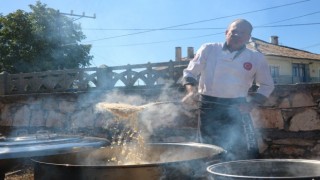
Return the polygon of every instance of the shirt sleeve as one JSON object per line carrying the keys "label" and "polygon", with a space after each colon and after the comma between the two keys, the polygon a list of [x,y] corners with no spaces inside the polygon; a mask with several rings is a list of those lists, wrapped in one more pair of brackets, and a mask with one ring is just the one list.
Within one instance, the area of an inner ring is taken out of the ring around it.
{"label": "shirt sleeve", "polygon": [[186,69],[183,70],[183,73],[182,84],[185,85],[187,84],[196,85],[198,80],[198,77],[203,69],[205,65],[206,59],[206,50],[207,45],[205,44],[200,47],[195,56],[189,63]]}
{"label": "shirt sleeve", "polygon": [[258,58],[260,58],[261,62],[259,67],[256,73],[255,78],[256,83],[259,87],[257,91],[257,93],[261,94],[266,97],[269,97],[272,92],[274,89],[274,83],[271,75],[270,72],[267,60],[265,59],[264,55],[259,53]]}

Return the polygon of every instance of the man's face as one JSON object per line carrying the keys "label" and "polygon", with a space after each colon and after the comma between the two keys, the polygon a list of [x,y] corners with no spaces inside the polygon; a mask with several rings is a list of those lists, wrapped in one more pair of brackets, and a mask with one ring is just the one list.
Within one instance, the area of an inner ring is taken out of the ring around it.
{"label": "man's face", "polygon": [[250,33],[250,28],[247,24],[234,22],[234,23],[231,24],[225,34],[226,34],[226,42],[230,50],[237,50],[241,49],[246,42],[248,42],[251,36]]}

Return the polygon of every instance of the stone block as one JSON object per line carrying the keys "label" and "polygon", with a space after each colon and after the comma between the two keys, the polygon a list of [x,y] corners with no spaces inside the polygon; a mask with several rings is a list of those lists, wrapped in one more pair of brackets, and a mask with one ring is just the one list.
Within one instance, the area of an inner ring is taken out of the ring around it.
{"label": "stone block", "polygon": [[13,116],[13,126],[29,126],[30,117],[31,115],[31,111],[28,107],[28,106],[25,105],[20,108],[18,108],[16,112]]}
{"label": "stone block", "polygon": [[65,113],[73,113],[76,109],[76,104],[78,104],[74,102],[62,101],[60,102],[59,103],[59,108],[60,112]]}
{"label": "stone block", "polygon": [[261,154],[265,152],[268,148],[268,144],[264,142],[262,138],[257,138],[258,145],[259,149],[259,151]]}
{"label": "stone block", "polygon": [[284,98],[280,103],[278,106],[280,108],[289,108],[291,106],[290,103],[289,99],[288,98]]}
{"label": "stone block", "polygon": [[7,106],[3,106],[5,107],[1,108],[1,113],[0,126],[12,126],[13,121],[12,116],[13,113],[10,112],[10,108],[11,106],[9,105]]}
{"label": "stone block", "polygon": [[47,98],[43,100],[42,108],[45,110],[50,110],[48,111],[53,110],[57,110],[58,108],[58,101],[51,98]]}
{"label": "stone block", "polygon": [[45,112],[41,110],[33,110],[31,111],[30,126],[44,126],[46,125],[45,116]]}
{"label": "stone block", "polygon": [[313,98],[310,93],[304,93],[300,92],[302,93],[297,93],[292,95],[291,99],[291,103],[292,107],[298,107],[311,106],[316,105],[316,104]]}
{"label": "stone block", "polygon": [[46,122],[46,127],[59,128],[67,128],[67,116],[59,112],[51,111],[48,114],[48,116]]}
{"label": "stone block", "polygon": [[298,131],[305,131],[320,130],[320,121],[319,116],[316,110],[311,109],[307,109],[293,116],[290,122],[289,130],[297,132]]}
{"label": "stone block", "polygon": [[277,109],[254,109],[251,114],[251,117],[253,121],[255,128],[271,128],[284,129],[284,122],[281,113],[281,111]]}
{"label": "stone block", "polygon": [[96,127],[106,129],[110,128],[115,122],[116,121],[113,115],[112,114],[112,113],[105,111],[107,112],[100,113],[95,111],[96,116],[97,118],[95,120],[94,127]]}
{"label": "stone block", "polygon": [[303,155],[304,155],[306,151],[305,149],[293,146],[284,146],[280,148],[279,151],[280,154],[290,155],[296,157],[303,157]]}
{"label": "stone block", "polygon": [[92,112],[94,111],[90,108],[87,108],[87,109],[76,112],[72,115],[71,116],[71,128],[93,127],[94,127],[94,123],[96,118],[97,118],[97,115]]}
{"label": "stone block", "polygon": [[290,138],[286,138],[288,139],[283,139],[273,140],[272,142],[273,144],[286,145],[293,145],[304,146],[308,146],[312,147],[314,145],[315,141],[315,140],[298,139]]}
{"label": "stone block", "polygon": [[277,106],[278,102],[277,104],[278,98],[279,97],[274,96],[270,96],[267,101],[262,105],[267,106]]}

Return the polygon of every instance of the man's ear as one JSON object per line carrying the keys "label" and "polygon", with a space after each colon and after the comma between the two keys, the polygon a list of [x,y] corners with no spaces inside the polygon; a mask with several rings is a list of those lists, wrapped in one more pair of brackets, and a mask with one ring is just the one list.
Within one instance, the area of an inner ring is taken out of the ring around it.
{"label": "man's ear", "polygon": [[251,38],[251,34],[249,34],[247,38],[247,42],[249,42]]}

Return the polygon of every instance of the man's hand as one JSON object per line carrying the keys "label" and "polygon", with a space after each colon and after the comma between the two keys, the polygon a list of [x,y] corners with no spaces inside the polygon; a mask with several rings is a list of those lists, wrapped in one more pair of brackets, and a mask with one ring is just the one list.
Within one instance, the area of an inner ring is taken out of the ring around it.
{"label": "man's hand", "polygon": [[196,87],[195,87],[191,85],[186,85],[186,89],[187,93],[182,99],[182,103],[190,109],[194,109],[198,108],[198,97],[199,99],[198,95]]}
{"label": "man's hand", "polygon": [[265,103],[267,99],[268,98],[264,96],[264,95],[256,93],[251,93],[250,95],[249,93],[248,99],[248,103],[244,103],[239,105],[238,108],[241,113],[250,113],[254,108],[258,108],[260,106],[264,103]]}

